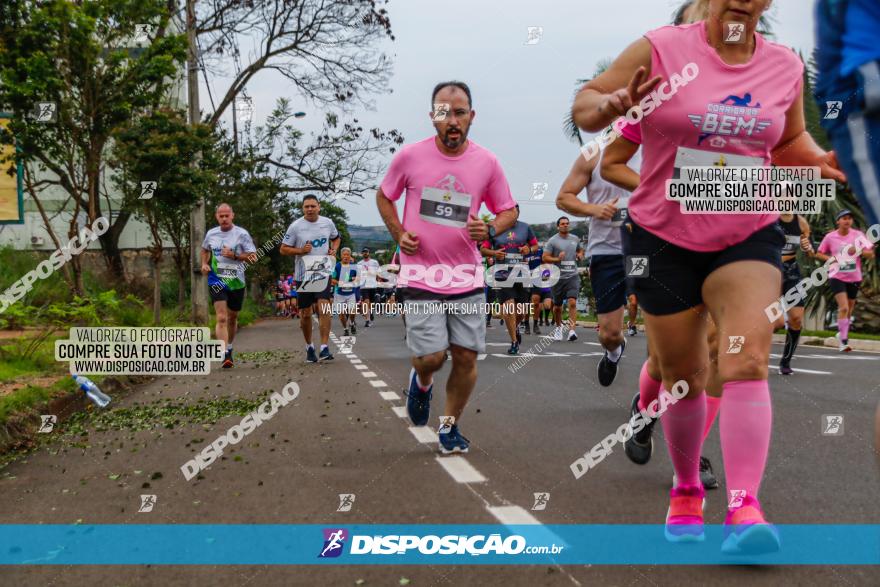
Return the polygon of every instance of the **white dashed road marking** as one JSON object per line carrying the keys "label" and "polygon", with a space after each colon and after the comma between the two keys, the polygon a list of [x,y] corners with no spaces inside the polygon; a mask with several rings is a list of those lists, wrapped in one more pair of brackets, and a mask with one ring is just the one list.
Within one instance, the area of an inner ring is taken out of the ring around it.
{"label": "white dashed road marking", "polygon": [[436,460],[456,482],[465,484],[472,483],[482,483],[488,480],[478,471],[462,456],[437,456]]}

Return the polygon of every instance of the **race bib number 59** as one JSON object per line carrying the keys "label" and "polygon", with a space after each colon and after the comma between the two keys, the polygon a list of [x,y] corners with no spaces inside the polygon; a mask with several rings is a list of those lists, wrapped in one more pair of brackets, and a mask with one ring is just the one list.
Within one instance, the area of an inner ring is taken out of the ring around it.
{"label": "race bib number 59", "polygon": [[422,192],[419,216],[425,221],[457,228],[462,228],[466,226],[470,210],[472,198],[470,194],[466,194],[430,187],[424,187]]}

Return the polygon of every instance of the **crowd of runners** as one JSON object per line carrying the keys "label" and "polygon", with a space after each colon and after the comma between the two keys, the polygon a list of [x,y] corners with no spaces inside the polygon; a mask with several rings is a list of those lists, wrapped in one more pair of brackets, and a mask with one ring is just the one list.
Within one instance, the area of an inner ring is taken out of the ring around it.
{"label": "crowd of runners", "polygon": [[[486,302],[497,302],[510,342],[509,355],[519,354],[523,335],[543,334],[555,340],[576,341],[581,275],[589,275],[603,355],[596,366],[599,385],[612,386],[625,356],[627,336],[636,336],[637,308],[642,314],[649,348],[645,359],[628,358],[641,373],[630,411],[633,424],[624,450],[633,463],[646,464],[653,454],[653,426],[659,418],[675,474],[665,519],[669,541],[702,541],[705,490],[719,485],[701,448],[717,417],[727,488],[724,551],[768,552],[779,548],[779,538],[757,499],[770,447],[772,419],[768,368],[773,330],[785,327],[786,341],[778,372],[790,377],[803,323],[805,302],[799,258],[831,263],[827,278],[838,308],[839,351],[851,351],[848,337],[864,259],[873,258],[878,229],[858,231],[852,210],[839,210],[834,230],[815,240],[805,217],[779,214],[682,214],[678,203],[664,198],[666,180],[679,177],[682,167],[724,165],[818,167],[823,177],[851,184],[872,224],[880,207],[877,168],[880,145],[857,143],[851,125],[829,124],[837,152],[824,152],[805,130],[802,62],[792,50],[766,39],[755,30],[770,0],[695,0],[680,7],[673,25],[658,27],[631,43],[606,69],[585,85],[573,101],[573,121],[586,132],[600,132],[614,125],[622,134],[596,156],[578,155],[557,196],[557,233],[541,244],[521,215],[497,157],[468,138],[476,114],[470,88],[460,80],[438,83],[430,96],[434,135],[403,147],[393,158],[376,195],[376,206],[398,250],[385,270],[363,249],[359,261],[342,244],[335,224],[321,213],[317,196],[304,197],[301,216],[287,230],[279,252],[294,259],[294,273],[277,280],[277,314],[298,317],[309,362],[333,360],[328,341],[334,315],[346,336],[372,324],[378,293],[402,303],[406,343],[412,357],[406,407],[414,426],[428,425],[436,373],[451,359],[439,439],[441,453],[467,453],[470,442],[460,431],[461,418],[477,380],[477,356],[485,352],[486,330],[494,318]],[[820,65],[839,64],[820,76],[817,92],[822,100],[862,84],[862,102],[845,114],[863,129],[875,126],[880,94],[875,54],[846,40],[869,29],[843,32],[847,23],[830,2],[820,2]],[[216,210],[218,225],[205,238],[202,270],[208,274],[217,318],[217,337],[228,344],[224,367],[232,367],[232,347],[244,284],[244,265],[256,249],[247,231],[231,223],[234,213],[225,203]],[[877,3],[849,2],[873,28],[880,26]],[[651,407],[683,382],[688,395],[667,405],[661,419]],[[774,325],[764,310],[782,297],[793,302]],[[586,242],[571,233],[573,217],[590,219]],[[729,22],[744,26],[745,42],[726,42]],[[659,93],[667,97],[649,113],[631,111]],[[683,84],[679,73],[695,64],[700,74]],[[736,338],[739,352],[721,352],[719,342]],[[869,61],[874,67],[873,79],[856,74]],[[314,342],[312,315],[317,317],[319,343]],[[487,220],[479,216],[483,206],[493,215]],[[396,202],[405,201],[401,218]]]}

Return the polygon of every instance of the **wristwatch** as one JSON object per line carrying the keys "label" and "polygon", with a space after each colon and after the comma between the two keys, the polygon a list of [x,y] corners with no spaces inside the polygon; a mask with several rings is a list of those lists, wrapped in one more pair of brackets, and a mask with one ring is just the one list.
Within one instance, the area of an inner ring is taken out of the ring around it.
{"label": "wristwatch", "polygon": [[488,230],[488,235],[489,239],[494,239],[496,235],[496,230],[495,226],[490,224]]}

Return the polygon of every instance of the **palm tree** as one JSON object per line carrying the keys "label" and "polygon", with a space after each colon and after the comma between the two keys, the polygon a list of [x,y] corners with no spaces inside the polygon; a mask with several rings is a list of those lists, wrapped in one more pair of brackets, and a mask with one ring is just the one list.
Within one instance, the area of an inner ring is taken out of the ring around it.
{"label": "palm tree", "polygon": [[[574,121],[571,109],[570,108],[563,121],[563,131],[566,137],[582,146],[584,145],[584,141],[580,131]],[[576,80],[575,85],[575,96],[585,84],[605,71],[610,65],[612,61],[610,58],[602,58],[596,65],[596,69],[591,78],[581,79]]]}
{"label": "palm tree", "polygon": [[[880,332],[880,268],[875,260],[863,261],[862,298],[856,309],[856,320],[861,331]],[[833,229],[836,225],[835,217],[840,210],[848,209],[853,212],[856,225],[866,227],[866,221],[857,199],[847,184],[837,184],[836,199],[826,204],[821,214],[807,216],[813,233],[818,237]],[[823,149],[829,150],[833,147],[820,123],[820,112],[817,104],[813,97],[813,89],[817,75],[817,66],[814,56],[805,63],[803,89],[806,130]],[[829,286],[826,284],[821,287],[810,290],[806,301],[812,315],[819,311],[819,307],[830,308],[834,306],[833,295]],[[820,264],[813,262],[802,264],[802,270],[806,273],[814,270]],[[825,300],[824,306],[818,303],[820,298]]]}

